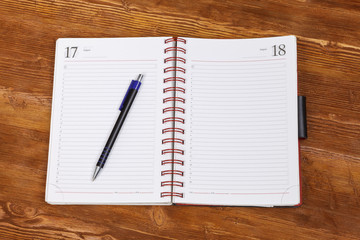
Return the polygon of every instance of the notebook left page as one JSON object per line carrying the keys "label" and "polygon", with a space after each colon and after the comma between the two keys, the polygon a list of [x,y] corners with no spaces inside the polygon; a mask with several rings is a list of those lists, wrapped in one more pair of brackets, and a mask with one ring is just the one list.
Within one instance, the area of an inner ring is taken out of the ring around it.
{"label": "notebook left page", "polygon": [[[160,178],[161,166],[160,161],[161,155],[162,102],[164,58],[164,38],[105,38],[103,39],[59,39],[56,44],[56,52],[50,137],[48,170],[46,192],[46,202],[53,204],[170,204],[169,198],[160,198],[161,192],[170,190],[160,186],[165,177]],[[92,175],[96,164],[117,118],[119,114],[119,108],[131,80],[136,78],[139,73],[144,75],[140,89],[111,152],[104,168],[96,180],[92,182]]]}

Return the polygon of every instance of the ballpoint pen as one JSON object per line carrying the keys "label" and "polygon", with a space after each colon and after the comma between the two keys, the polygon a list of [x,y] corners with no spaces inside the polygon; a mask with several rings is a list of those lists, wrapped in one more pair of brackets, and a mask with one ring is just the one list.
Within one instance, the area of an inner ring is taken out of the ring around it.
{"label": "ballpoint pen", "polygon": [[114,144],[121,128],[124,122],[133,102],[135,98],[140,87],[143,76],[142,74],[139,74],[137,79],[136,80],[132,80],[123,100],[119,109],[121,112],[117,120],[107,141],[100,157],[96,165],[92,180],[94,181],[103,167],[104,167],[105,163]]}

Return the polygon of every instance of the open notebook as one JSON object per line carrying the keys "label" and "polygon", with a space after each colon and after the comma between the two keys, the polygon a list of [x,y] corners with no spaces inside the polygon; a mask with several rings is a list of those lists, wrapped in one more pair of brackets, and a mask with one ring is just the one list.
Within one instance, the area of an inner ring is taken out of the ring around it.
{"label": "open notebook", "polygon": [[[255,206],[292,206],[300,204],[299,162],[297,120],[297,89],[296,38],[291,36],[273,38],[230,40],[161,37],[151,38],[58,39],[56,46],[56,54],[46,197],[47,202],[53,204],[189,204]],[[96,181],[92,182],[92,175],[96,163],[119,113],[118,109],[130,82],[140,73],[144,75],[141,88],[112,150],[105,166]]]}

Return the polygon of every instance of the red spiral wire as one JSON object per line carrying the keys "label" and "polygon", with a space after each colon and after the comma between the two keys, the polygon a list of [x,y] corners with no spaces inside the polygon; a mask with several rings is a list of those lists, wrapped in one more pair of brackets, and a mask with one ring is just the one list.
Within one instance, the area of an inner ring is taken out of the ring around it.
{"label": "red spiral wire", "polygon": [[165,73],[173,71],[177,71],[185,73],[186,71],[187,70],[181,67],[168,67],[164,69],[164,73]]}
{"label": "red spiral wire", "polygon": [[174,174],[182,176],[184,176],[184,172],[179,170],[163,170],[165,171],[161,171],[161,175],[163,176],[164,175]]}
{"label": "red spiral wire", "polygon": [[166,87],[168,88],[164,88],[163,91],[165,93],[171,91],[178,91],[184,93],[185,93],[185,89],[181,87]]}
{"label": "red spiral wire", "polygon": [[176,112],[176,111],[178,112],[185,113],[185,109],[180,107],[168,107],[163,109],[163,113],[169,112],[171,111]]}
{"label": "red spiral wire", "polygon": [[169,57],[164,59],[164,63],[165,63],[172,61],[179,61],[185,63],[186,63],[186,59],[181,57]]}
{"label": "red spiral wire", "polygon": [[162,192],[161,195],[161,197],[168,197],[173,196],[183,198],[183,193],[173,192]]}
{"label": "red spiral wire", "polygon": [[162,155],[169,154],[173,154],[175,153],[179,154],[184,155],[184,150],[179,149],[175,149],[174,148],[170,149],[163,149],[162,151]]}
{"label": "red spiral wire", "polygon": [[165,83],[172,81],[176,81],[174,82],[178,81],[184,83],[185,83],[185,79],[181,77],[169,77],[164,79],[164,83]]}
{"label": "red spiral wire", "polygon": [[180,97],[167,97],[169,98],[165,98],[163,99],[163,103],[165,103],[171,101],[178,101],[184,103],[185,103],[185,99]]}
{"label": "red spiral wire", "polygon": [[175,138],[166,138],[162,140],[162,144],[171,143],[173,142],[178,143],[184,145],[184,141],[185,142],[183,139]]}
{"label": "red spiral wire", "polygon": [[186,49],[185,49],[181,47],[167,47],[169,48],[165,48],[164,53],[167,53],[171,51],[178,51],[183,53],[186,54]]}
{"label": "red spiral wire", "polygon": [[[167,156],[172,156],[170,159],[162,160],[160,165],[168,165],[166,164],[184,166],[184,160],[174,159],[174,154],[184,155],[184,150],[171,147],[172,148],[166,148],[161,150],[161,154]],[[162,119],[162,124],[171,122],[174,124],[173,127],[169,127],[162,129],[162,134],[171,133],[177,133],[184,134],[185,132],[184,128],[175,127],[175,122],[183,124],[185,123],[185,119],[180,117],[176,117],[167,117]],[[179,144],[184,145],[185,141],[186,140],[176,137],[162,139],[162,144],[166,145],[171,144]],[[170,186],[173,190],[173,187],[183,187],[185,183],[179,181],[170,180],[172,181],[161,181],[161,187]],[[186,73],[186,69],[184,67],[173,66],[164,68],[164,73],[169,73],[173,72]],[[180,103],[185,104],[185,98],[177,96],[172,97],[167,97],[163,98],[163,103],[176,102]],[[182,64],[186,64],[186,58],[177,56],[175,57],[167,57],[164,59],[164,63],[174,62],[178,62]],[[161,171],[161,176],[172,175],[184,176],[184,172],[176,169],[167,170]],[[174,112],[178,112],[185,114],[185,108],[174,106],[163,108],[163,113]],[[174,86],[166,87],[163,89],[163,93],[172,92],[180,92],[185,94],[185,88]],[[177,82],[185,84],[186,81],[184,77],[167,77],[162,80],[166,83],[173,82]],[[177,46],[175,47],[166,47],[164,50],[164,54],[175,51],[186,54],[186,49],[182,47]],[[183,198],[183,193],[172,191],[174,192],[161,192],[161,197],[179,197]],[[164,40],[165,44],[173,42],[179,43],[186,44],[186,40],[182,38],[169,38]]]}
{"label": "red spiral wire", "polygon": [[167,117],[169,118],[165,118],[161,121],[164,123],[169,122],[179,122],[184,124],[185,123],[185,119],[184,118],[176,117]]}
{"label": "red spiral wire", "polygon": [[178,164],[184,166],[184,161],[176,159],[166,159],[168,160],[163,160],[161,163],[161,165],[172,164]]}
{"label": "red spiral wire", "polygon": [[162,130],[163,135],[164,134],[170,132],[176,132],[184,134],[185,132],[185,130],[180,128],[166,128]]}
{"label": "red spiral wire", "polygon": [[163,181],[162,183],[161,181],[161,186],[174,186],[183,187],[184,185],[184,183],[179,181]]}
{"label": "red spiral wire", "polygon": [[176,37],[178,38],[172,37],[174,38],[170,38],[165,40],[165,45],[167,43],[176,41],[177,42],[184,42],[182,43],[186,44],[186,40],[182,38]]}

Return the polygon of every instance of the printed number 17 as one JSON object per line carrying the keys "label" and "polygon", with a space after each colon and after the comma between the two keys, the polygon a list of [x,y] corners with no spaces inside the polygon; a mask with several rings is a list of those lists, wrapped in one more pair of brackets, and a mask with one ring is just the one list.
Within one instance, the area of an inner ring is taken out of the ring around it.
{"label": "printed number 17", "polygon": [[66,54],[65,58],[74,58],[77,51],[78,47],[66,47]]}

